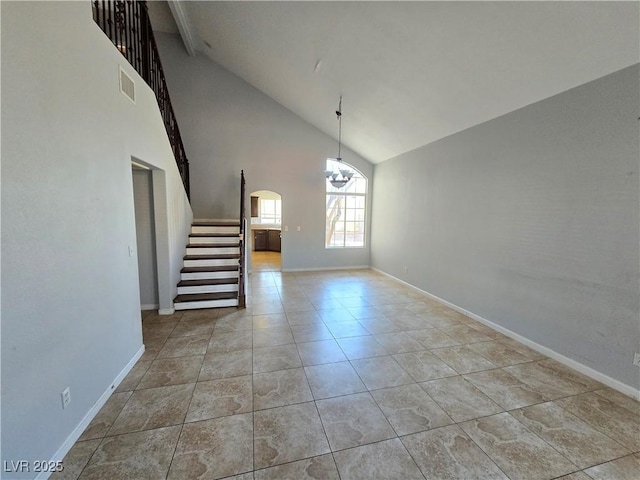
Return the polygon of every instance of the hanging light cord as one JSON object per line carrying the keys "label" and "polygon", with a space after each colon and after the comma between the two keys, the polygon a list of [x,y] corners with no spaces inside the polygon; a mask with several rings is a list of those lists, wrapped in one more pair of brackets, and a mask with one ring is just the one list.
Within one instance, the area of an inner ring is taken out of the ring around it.
{"label": "hanging light cord", "polygon": [[342,161],[341,154],[341,131],[342,111],[341,113],[342,105],[342,94],[340,97],[338,111],[337,109],[336,113],[339,123],[339,136],[338,155],[336,159],[336,160],[340,162]]}
{"label": "hanging light cord", "polygon": [[[336,113],[339,124],[338,147],[338,156],[334,160],[338,162],[340,166],[332,165],[328,165],[333,169],[325,171],[325,177],[333,187],[339,189],[347,185],[355,173],[348,169],[342,164],[341,151],[342,123],[342,94],[340,97],[338,108],[335,113]],[[332,170],[337,167],[338,171]]]}

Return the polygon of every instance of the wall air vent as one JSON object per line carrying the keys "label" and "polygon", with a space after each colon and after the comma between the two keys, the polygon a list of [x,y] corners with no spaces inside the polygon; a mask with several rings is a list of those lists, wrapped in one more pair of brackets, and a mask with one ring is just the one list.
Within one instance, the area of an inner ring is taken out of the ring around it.
{"label": "wall air vent", "polygon": [[124,71],[121,66],[119,69],[119,77],[120,91],[128,98],[135,104],[135,84],[133,79]]}

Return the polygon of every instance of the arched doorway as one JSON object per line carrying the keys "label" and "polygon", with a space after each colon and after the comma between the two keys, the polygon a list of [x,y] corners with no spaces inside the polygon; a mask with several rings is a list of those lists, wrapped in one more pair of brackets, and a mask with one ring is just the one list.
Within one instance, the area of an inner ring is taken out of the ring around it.
{"label": "arched doorway", "polygon": [[250,244],[252,272],[281,271],[281,263],[282,247],[281,236],[282,214],[282,198],[280,194],[267,190],[259,190],[251,193],[251,231]]}

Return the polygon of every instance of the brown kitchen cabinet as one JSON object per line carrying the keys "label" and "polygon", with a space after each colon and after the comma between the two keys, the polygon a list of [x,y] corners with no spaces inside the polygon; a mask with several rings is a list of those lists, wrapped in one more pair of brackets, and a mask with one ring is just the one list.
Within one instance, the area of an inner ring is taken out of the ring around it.
{"label": "brown kitchen cabinet", "polygon": [[253,251],[270,251],[281,252],[281,230],[254,229],[252,230],[253,240]]}
{"label": "brown kitchen cabinet", "polygon": [[281,252],[281,230],[268,230],[268,251]]}
{"label": "brown kitchen cabinet", "polygon": [[261,230],[255,229],[257,230],[253,230],[253,247],[254,251],[268,251],[268,230]]}

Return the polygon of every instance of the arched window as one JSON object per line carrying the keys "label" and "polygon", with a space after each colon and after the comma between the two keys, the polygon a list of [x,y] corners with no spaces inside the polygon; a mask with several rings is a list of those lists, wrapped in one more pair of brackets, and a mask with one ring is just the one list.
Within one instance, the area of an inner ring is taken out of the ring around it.
{"label": "arched window", "polygon": [[332,186],[330,182],[326,179],[326,225],[325,248],[362,248],[365,244],[365,229],[366,207],[367,179],[354,168],[347,164],[327,159],[326,170],[336,171],[346,166],[354,172],[353,177],[344,187],[338,188]]}

